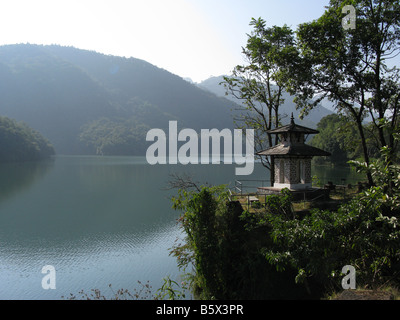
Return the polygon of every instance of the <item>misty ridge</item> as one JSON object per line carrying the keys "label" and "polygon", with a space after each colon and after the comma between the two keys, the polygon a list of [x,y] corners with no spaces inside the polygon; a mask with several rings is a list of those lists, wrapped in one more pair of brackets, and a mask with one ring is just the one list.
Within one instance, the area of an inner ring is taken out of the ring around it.
{"label": "misty ridge", "polygon": [[[55,45],[49,46],[26,44],[0,46],[0,116],[14,119],[41,133],[53,145],[56,154],[80,155],[145,155],[149,143],[145,141],[147,132],[154,128],[167,129],[170,121],[178,121],[179,128],[191,128],[197,131],[204,129],[235,129],[233,118],[238,109],[233,97],[225,97],[224,87],[219,85],[223,77],[213,77],[199,84],[191,83],[178,76],[157,67],[143,60],[106,55],[91,51]],[[304,122],[296,121],[315,128],[320,119],[333,112],[321,106],[307,117]],[[297,113],[291,97],[287,94],[282,110],[283,114]]]}

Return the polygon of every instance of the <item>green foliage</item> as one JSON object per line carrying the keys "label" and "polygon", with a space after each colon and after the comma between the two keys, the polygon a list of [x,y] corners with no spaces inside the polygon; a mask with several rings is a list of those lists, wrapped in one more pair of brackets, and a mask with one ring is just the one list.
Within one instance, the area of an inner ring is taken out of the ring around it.
{"label": "green foliage", "polygon": [[123,288],[119,289],[115,292],[110,283],[109,286],[110,291],[108,294],[103,292],[99,289],[91,289],[88,293],[83,290],[79,291],[77,295],[72,293],[66,297],[62,295],[61,299],[70,300],[158,300],[158,294],[154,295],[151,290],[153,289],[148,282],[144,284],[137,280],[139,288],[132,291]]}
{"label": "green foliage", "polygon": [[271,195],[266,198],[265,206],[267,214],[276,215],[282,216],[288,219],[292,219],[294,217],[293,210],[292,199],[292,195],[289,189],[285,188],[281,190],[281,195]]}
{"label": "green foliage", "polygon": [[289,190],[285,188],[281,192],[281,194],[277,195],[270,195],[265,198],[265,204],[263,204],[263,210],[259,211],[255,214],[246,210],[241,214],[241,220],[245,223],[244,226],[248,231],[252,231],[261,227],[269,227],[269,217],[272,215],[281,217],[285,219],[294,219],[294,212],[292,202],[292,196]]}
{"label": "green foliage", "polygon": [[23,123],[19,123],[12,119],[5,117],[0,117],[0,162],[10,162],[31,161],[35,161],[49,158],[50,156],[54,154],[54,150],[48,140],[43,137],[40,133],[32,129]]}
{"label": "green foliage", "polygon": [[270,216],[271,234],[275,244],[271,247],[263,249],[268,261],[276,266],[278,270],[283,270],[289,266],[298,269],[297,281],[301,281],[309,277],[316,279],[324,286],[333,285],[339,286],[341,268],[347,264],[356,267],[358,283],[374,288],[388,280],[399,283],[398,273],[400,265],[400,231],[399,227],[400,209],[400,167],[389,162],[391,151],[387,148],[381,148],[382,158],[369,165],[358,162],[353,162],[362,170],[368,170],[377,182],[377,186],[369,188],[358,195],[348,203],[342,205],[337,212],[331,211],[312,210],[310,214],[302,219],[289,220],[278,215]]}
{"label": "green foliage", "polygon": [[190,287],[196,299],[284,299],[309,297],[303,286],[297,286],[291,279],[294,275],[293,270],[288,270],[284,273],[278,273],[267,261],[262,254],[261,250],[272,243],[268,235],[269,226],[265,224],[266,218],[272,212],[286,216],[291,205],[287,192],[281,197],[272,197],[268,202],[268,210],[263,214],[255,215],[243,210],[238,202],[229,202],[227,190],[223,185],[213,187],[203,187],[198,191],[179,190],[178,196],[173,199],[175,209],[183,210],[180,221],[186,235],[185,243],[174,246],[171,252],[177,259],[179,267],[186,270],[189,266],[193,268],[191,278]]}
{"label": "green foliage", "polygon": [[[139,59],[118,57],[69,47],[22,44],[14,45],[0,46],[0,95],[2,99],[2,112],[19,121],[23,121],[38,130],[50,140],[59,154],[94,154],[97,148],[104,149],[102,153],[119,155],[141,150],[144,156],[143,145],[133,142],[146,141],[138,138],[146,133],[145,127],[167,129],[169,120],[177,120],[180,125],[198,130],[204,128],[216,128],[221,129],[233,127],[230,111],[233,103],[203,90],[179,77]],[[104,141],[99,141],[100,129],[93,133],[96,122],[101,127],[110,127],[113,137],[103,134]],[[89,145],[79,140],[79,135],[89,136],[92,132]],[[82,127],[86,129],[91,125],[93,129],[82,133]],[[100,119],[108,119],[105,125]]]}
{"label": "green foliage", "polygon": [[157,291],[158,292],[155,296],[157,300],[181,300],[186,299],[186,291],[188,290],[187,285],[184,281],[180,285],[175,281],[170,279],[169,275],[168,277],[164,278],[163,279],[164,283],[163,284]]}
{"label": "green foliage", "polygon": [[[355,127],[353,122],[346,117],[335,114],[331,114],[321,119],[317,126],[318,134],[314,136],[310,142],[310,145],[327,151],[331,153],[331,156],[327,157],[316,157],[312,159],[315,164],[323,164],[325,163],[337,165],[347,165],[349,160],[363,159],[363,152],[361,139],[358,131]],[[368,148],[368,154],[371,159],[379,157],[379,147],[376,140],[378,133],[373,123],[368,123],[363,125],[365,136],[365,141]]]}
{"label": "green foliage", "polygon": [[[282,27],[275,26],[271,27],[267,27],[265,22],[262,18],[256,19],[253,18],[250,24],[254,29],[248,37],[247,44],[243,49],[243,54],[248,62],[248,65],[237,65],[233,71],[233,75],[229,77],[224,77],[224,85],[226,89],[226,94],[235,97],[241,104],[243,112],[234,118],[239,128],[251,128],[255,130],[255,145],[257,150],[263,150],[276,144],[277,140],[273,141],[273,136],[265,132],[279,126],[280,120],[279,108],[284,104],[284,89],[289,76],[287,65],[292,61],[296,51],[294,45],[294,35],[292,30],[286,25]],[[273,166],[267,157],[260,157],[263,164],[267,167],[273,170]]]}
{"label": "green foliage", "polygon": [[[187,235],[187,249],[193,250],[193,255],[189,261],[195,265],[196,269],[196,286],[203,289],[201,296],[207,299],[217,297],[222,293],[223,289],[220,279],[224,276],[219,271],[222,269],[218,267],[222,253],[221,248],[224,237],[220,232],[224,217],[222,215],[224,203],[223,198],[227,196],[226,191],[222,193],[222,187],[215,187],[210,189],[204,188],[198,193],[193,193],[180,190],[178,199],[174,199],[174,209],[187,210],[180,220]],[[181,261],[180,266],[183,266]]]}
{"label": "green foliage", "polygon": [[[371,151],[367,141],[367,134],[363,122],[367,116],[371,116],[378,148],[375,152],[386,145],[394,152],[396,147],[390,133],[398,128],[400,95],[399,90],[400,69],[389,65],[395,63],[392,59],[400,53],[399,41],[400,37],[400,3],[396,0],[378,0],[374,1],[356,0],[331,0],[325,12],[319,19],[299,25],[297,36],[297,42],[300,58],[292,70],[291,92],[296,94],[296,102],[305,115],[317,105],[322,99],[326,98],[335,103],[336,110],[350,119],[354,124],[359,134],[364,161],[369,165]],[[354,5],[356,12],[356,28],[347,30],[342,25],[342,21],[345,16],[342,11],[343,7],[349,4]],[[368,175],[369,184],[374,185],[372,177]],[[381,126],[382,122],[387,122],[386,130]],[[318,99],[312,100],[318,94]]]}
{"label": "green foliage", "polygon": [[[356,268],[358,283],[373,287],[390,280],[399,281],[400,261],[399,201],[400,171],[395,162],[399,113],[399,68],[388,68],[388,61],[399,52],[400,8],[398,1],[331,0],[326,12],[319,19],[299,26],[296,42],[291,30],[286,27],[267,28],[263,19],[252,20],[253,31],[243,51],[250,65],[236,67],[232,77],[225,77],[225,84],[230,94],[243,101],[247,111],[241,119],[243,125],[254,128],[261,133],[255,144],[273,146],[271,136],[261,134],[279,124],[279,107],[282,102],[282,88],[287,87],[296,97],[295,101],[305,116],[325,98],[335,103],[336,108],[345,121],[336,116],[327,117],[318,125],[322,133],[312,144],[334,153],[333,161],[341,163],[363,156],[365,163],[357,162],[358,167],[366,173],[371,186],[335,211],[314,209],[304,217],[297,217],[291,209],[290,194],[268,197],[264,211],[240,212],[240,219],[236,219],[228,205],[222,189],[203,189],[193,194],[183,190],[175,201],[175,208],[182,210],[181,222],[187,236],[186,243],[173,249],[180,266],[192,265],[194,269],[193,284],[200,298],[244,298],[249,291],[240,282],[240,278],[247,284],[263,284],[265,292],[255,285],[247,297],[277,297],[282,286],[290,293],[289,286],[279,275],[291,276],[292,283],[317,284],[317,288],[340,284],[342,266],[352,265]],[[342,26],[342,8],[347,4],[355,5],[357,14],[357,30],[345,30]],[[367,126],[363,122],[368,115],[373,119]],[[266,260],[259,259],[261,251]],[[277,86],[271,87],[273,81]]]}
{"label": "green foliage", "polygon": [[119,118],[113,119],[105,118],[101,118],[85,125],[82,129],[80,136],[80,140],[94,149],[96,154],[103,155],[140,155],[145,153],[146,147],[146,132],[151,129],[143,124],[139,124],[133,119],[127,119]]}
{"label": "green foliage", "polygon": [[[340,115],[333,114],[323,118],[318,124],[317,129],[319,132],[319,134],[314,136],[311,141],[310,145],[324,150],[331,153],[331,156],[324,159],[322,157],[318,157],[314,158],[314,162],[320,163],[328,161],[337,164],[341,165],[346,164],[349,159],[346,150],[345,150],[347,143],[344,143],[343,135],[341,129],[345,121],[341,121]],[[358,136],[354,136],[354,130],[348,130],[345,132],[353,138]],[[353,143],[349,145],[354,145]]]}
{"label": "green foliage", "polygon": [[352,161],[360,171],[368,171],[378,184],[360,193],[334,211],[312,209],[308,215],[297,216],[293,211],[291,193],[284,189],[280,195],[267,196],[264,206],[254,211],[246,211],[237,203],[227,201],[226,189],[222,186],[216,187],[203,187],[197,192],[180,190],[178,197],[174,199],[174,208],[184,211],[180,219],[187,237],[184,244],[177,245],[172,252],[177,258],[181,268],[193,267],[191,288],[198,299],[234,299],[293,298],[320,297],[329,290],[339,289],[343,276],[340,271],[346,264],[356,267],[358,286],[376,288],[388,282],[399,285],[400,266],[400,166],[392,162],[391,150],[386,147],[381,149],[381,157],[369,165],[363,162]]}

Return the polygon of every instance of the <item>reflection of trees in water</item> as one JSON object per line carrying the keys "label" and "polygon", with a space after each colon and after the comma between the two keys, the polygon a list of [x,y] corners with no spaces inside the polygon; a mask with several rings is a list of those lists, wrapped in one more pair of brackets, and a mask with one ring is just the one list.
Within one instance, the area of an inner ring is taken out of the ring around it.
{"label": "reflection of trees in water", "polygon": [[48,160],[44,161],[35,162],[15,163],[0,163],[0,202],[10,198],[22,191],[22,190],[27,189],[37,181],[42,178],[47,174],[49,170],[53,168],[54,160]]}
{"label": "reflection of trees in water", "polygon": [[325,184],[329,181],[335,184],[349,184],[356,185],[360,181],[365,181],[365,175],[356,172],[355,168],[348,166],[312,166],[312,175],[317,177],[320,182]]}

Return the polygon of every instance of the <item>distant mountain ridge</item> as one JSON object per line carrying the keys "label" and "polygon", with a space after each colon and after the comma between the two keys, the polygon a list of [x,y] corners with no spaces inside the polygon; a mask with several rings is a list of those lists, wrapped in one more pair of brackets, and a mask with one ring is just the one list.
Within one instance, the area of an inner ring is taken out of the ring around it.
{"label": "distant mountain ridge", "polygon": [[[20,44],[0,46],[0,115],[24,122],[49,140],[58,154],[91,154],[144,155],[147,147],[146,134],[150,129],[159,128],[168,131],[169,121],[178,121],[178,129],[191,128],[198,132],[202,129],[222,129],[235,127],[233,120],[238,101],[231,97],[225,95],[224,88],[218,85],[223,77],[213,77],[199,84],[191,82],[140,59],[119,57],[76,48],[53,45],[45,45]],[[314,127],[323,116],[331,113],[322,107],[313,112],[302,124]],[[297,113],[291,98],[288,96],[282,109],[288,116],[292,112]]]}
{"label": "distant mountain ridge", "polygon": [[[302,125],[311,127],[316,128],[319,121],[324,117],[333,113],[333,109],[327,108],[321,104],[316,108],[310,112],[308,116],[303,119],[305,120],[300,120],[299,117],[300,112],[296,110],[296,106],[293,100],[294,97],[289,95],[286,91],[283,93],[284,103],[280,108],[280,112],[284,117],[282,120],[283,123],[288,123],[290,120],[291,113],[293,113],[295,118],[295,122]],[[225,97],[235,103],[239,103],[235,97],[229,95],[225,95],[225,89],[223,85],[219,84],[224,81],[223,75],[216,77],[212,77],[201,82],[196,84],[201,88],[209,91],[221,97]],[[324,101],[328,105],[329,101]]]}
{"label": "distant mountain ridge", "polygon": [[26,123],[49,139],[59,154],[144,154],[146,146],[145,135],[150,128],[161,128],[167,130],[169,121],[177,119],[179,127],[188,127],[197,130],[204,128],[233,128],[231,109],[232,103],[226,99],[204,90],[165,70],[158,68],[143,60],[106,55],[91,51],[53,45],[49,46],[25,44],[0,46],[0,114]]}

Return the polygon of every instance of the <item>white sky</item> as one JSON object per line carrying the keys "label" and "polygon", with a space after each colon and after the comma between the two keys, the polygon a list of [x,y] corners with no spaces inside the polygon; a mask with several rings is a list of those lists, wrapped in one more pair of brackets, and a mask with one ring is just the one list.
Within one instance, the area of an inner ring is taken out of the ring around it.
{"label": "white sky", "polygon": [[189,77],[198,82],[213,76],[229,74],[236,65],[244,63],[241,48],[246,44],[247,38],[246,34],[252,32],[249,23],[252,18],[262,17],[270,25],[288,25],[295,29],[298,24],[316,19],[324,13],[324,7],[330,0],[160,0],[0,0],[0,45],[20,43],[43,44],[56,44],[97,51],[102,53],[142,59],[182,77]]}

